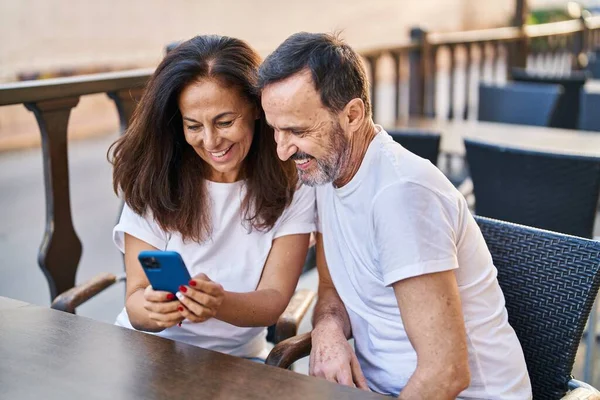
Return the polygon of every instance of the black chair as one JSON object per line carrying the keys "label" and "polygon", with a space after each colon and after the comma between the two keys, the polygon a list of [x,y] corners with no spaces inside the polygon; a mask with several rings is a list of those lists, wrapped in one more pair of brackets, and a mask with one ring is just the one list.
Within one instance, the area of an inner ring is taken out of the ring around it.
{"label": "black chair", "polygon": [[394,140],[395,141],[411,152],[430,161],[432,164],[437,165],[437,164],[439,154],[441,134],[437,133],[412,130],[412,131],[397,130],[387,131]]}
{"label": "black chair", "polygon": [[591,131],[600,131],[600,93],[587,93],[584,89],[581,93],[579,123],[579,129]]}
{"label": "black chair", "polygon": [[[481,217],[475,217],[484,237],[498,272],[498,280],[505,297],[509,321],[515,331],[523,349],[535,399],[560,399],[570,390],[578,388],[584,394],[598,393],[594,388],[572,379],[571,373],[582,334],[600,285],[600,242],[575,237]],[[276,345],[267,359],[267,364],[285,368],[298,359],[310,354],[310,332],[289,339]]]}
{"label": "black chair", "polygon": [[517,82],[526,82],[542,84],[557,84],[563,86],[563,93],[559,98],[554,111],[551,117],[549,126],[558,128],[577,129],[579,116],[580,104],[579,105],[581,91],[589,76],[586,71],[574,71],[565,76],[559,75],[552,75],[537,73],[533,73],[521,68],[512,68],[511,73],[512,79]]}
{"label": "black chair", "polygon": [[594,222],[600,191],[600,158],[537,152],[484,143],[470,139],[465,139],[466,157],[470,169],[475,199],[475,213],[479,215],[587,238],[592,238]]}
{"label": "black chair", "polygon": [[548,126],[562,91],[561,85],[552,85],[525,83],[509,83],[503,86],[496,86],[480,83],[479,88],[479,99],[478,120],[482,121],[539,126]]}
{"label": "black chair", "polygon": [[534,399],[558,399],[565,395],[569,385],[577,386],[576,382],[570,382],[573,365],[586,322],[591,311],[600,285],[600,242],[560,234],[480,217],[476,217],[497,269],[499,283],[504,293],[510,325],[515,329],[522,346],[532,384]]}

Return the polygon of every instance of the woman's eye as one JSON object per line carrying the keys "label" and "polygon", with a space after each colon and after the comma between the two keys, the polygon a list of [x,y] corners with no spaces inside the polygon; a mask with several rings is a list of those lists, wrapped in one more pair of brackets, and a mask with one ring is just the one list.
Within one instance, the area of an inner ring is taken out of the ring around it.
{"label": "woman's eye", "polygon": [[218,127],[224,128],[227,127],[231,126],[233,124],[233,120],[229,120],[231,121],[221,121],[217,123]]}
{"label": "woman's eye", "polygon": [[201,128],[200,127],[199,125],[195,125],[191,126],[187,126],[187,129],[190,131],[197,131]]}

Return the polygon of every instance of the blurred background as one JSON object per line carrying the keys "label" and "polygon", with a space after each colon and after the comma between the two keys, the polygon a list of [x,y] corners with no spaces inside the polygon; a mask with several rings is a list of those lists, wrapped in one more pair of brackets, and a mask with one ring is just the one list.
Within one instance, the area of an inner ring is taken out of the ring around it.
{"label": "blurred background", "polygon": [[[418,27],[435,32],[450,32],[512,26],[517,0],[498,0],[490,2],[475,0],[348,0],[341,2],[334,0],[279,1],[263,0],[242,1],[234,0],[210,1],[172,0],[90,1],[0,0],[0,37],[4,38],[0,44],[0,82],[57,77],[156,66],[164,53],[164,47],[169,43],[190,38],[194,35],[212,33],[244,38],[264,56],[291,34],[299,31],[324,32],[340,31],[349,44],[360,51],[399,44],[409,39],[410,28]],[[118,124],[113,105],[104,94],[83,97],[71,117],[69,135],[74,138],[101,135],[113,132]],[[32,115],[21,106],[0,107],[0,151],[38,145],[40,138]],[[528,23],[537,23],[568,19],[567,0],[530,0]],[[598,0],[582,1],[588,9],[593,10],[600,5]]]}
{"label": "blurred background", "polygon": [[[270,0],[129,0],[78,0],[0,0],[0,83],[32,81],[155,67],[164,55],[166,45],[202,34],[221,34],[245,39],[265,57],[290,34],[300,31],[321,32],[341,32],[342,37],[368,59],[377,59],[377,69],[369,62],[369,71],[377,84],[375,121],[387,126],[413,114],[411,80],[415,75],[408,55],[412,32],[433,32],[440,44],[434,63],[431,103],[422,105],[419,113],[442,120],[465,112],[465,119],[472,119],[477,108],[477,81],[505,82],[510,59],[509,46],[503,47],[502,39],[477,39],[482,48],[467,54],[453,46],[453,32],[463,32],[459,45],[470,37],[465,31],[509,28],[522,29],[522,23],[532,26],[561,21],[574,21],[600,13],[600,1],[528,0],[523,13],[523,0],[306,0],[302,1]],[[51,299],[48,283],[38,264],[37,258],[45,227],[44,167],[40,149],[40,129],[33,114],[21,104],[0,106],[0,295],[48,307]],[[82,96],[71,113],[68,125],[68,155],[70,198],[75,230],[84,246],[75,281],[79,284],[101,272],[123,273],[122,258],[112,243],[111,233],[120,211],[120,200],[112,193],[111,168],[105,157],[108,147],[119,135],[119,117],[113,101],[104,93]],[[78,314],[111,323],[123,306],[124,285],[115,285],[77,309]],[[548,61],[532,53],[527,56],[527,67],[550,63],[560,69],[583,68],[588,64],[580,50],[560,52],[577,41],[553,42],[549,33],[538,49],[550,46],[555,57]],[[302,276],[300,287],[316,289],[316,274],[314,270]],[[379,50],[403,48],[401,61],[396,65],[391,54]],[[310,330],[310,318],[306,318],[301,331]],[[469,69],[474,59],[481,64],[481,69]],[[502,29],[488,35],[502,37]],[[460,63],[468,69],[454,69]],[[487,30],[476,34],[484,38]]]}

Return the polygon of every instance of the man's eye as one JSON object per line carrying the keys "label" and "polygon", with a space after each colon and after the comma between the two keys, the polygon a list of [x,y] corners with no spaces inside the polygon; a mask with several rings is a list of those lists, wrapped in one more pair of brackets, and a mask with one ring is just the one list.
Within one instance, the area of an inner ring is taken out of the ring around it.
{"label": "man's eye", "polygon": [[302,130],[292,130],[291,132],[293,135],[300,136],[304,134],[306,132]]}
{"label": "man's eye", "polygon": [[228,127],[232,125],[233,124],[233,120],[229,120],[231,121],[222,121],[217,123],[218,126],[222,128]]}

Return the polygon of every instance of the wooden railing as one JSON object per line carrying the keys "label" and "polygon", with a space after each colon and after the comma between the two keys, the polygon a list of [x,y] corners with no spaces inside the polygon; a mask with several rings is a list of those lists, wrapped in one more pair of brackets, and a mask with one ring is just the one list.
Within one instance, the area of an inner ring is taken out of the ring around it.
{"label": "wooden railing", "polygon": [[106,93],[115,103],[120,120],[121,129],[124,130],[142,93],[143,87],[151,74],[152,70],[136,70],[124,72],[99,74],[79,77],[20,82],[0,85],[0,106],[16,104],[22,104],[36,116],[42,139],[42,146],[46,212],[46,222],[44,236],[38,255],[38,263],[49,283],[51,299],[74,286],[76,272],[82,252],[82,245],[74,229],[71,213],[70,201],[67,142],[67,128],[71,110],[78,104],[80,96],[98,93]]}
{"label": "wooden railing", "polygon": [[[475,73],[480,81],[486,65],[491,65],[492,80],[501,80],[506,78],[512,67],[525,67],[550,73],[566,73],[571,70],[585,68],[587,61],[586,56],[587,52],[600,47],[600,16],[596,16],[566,21],[519,27],[509,27],[461,32],[445,33],[431,33],[418,29],[411,30],[411,41],[401,46],[391,48],[377,49],[365,51],[363,55],[371,70],[372,94],[373,99],[377,99],[377,90],[382,84],[375,79],[379,60],[385,56],[391,56],[394,60],[394,77],[393,86],[395,101],[387,107],[393,107],[393,114],[396,121],[400,119],[400,109],[402,85],[400,81],[400,61],[403,56],[409,58],[408,99],[409,105],[408,112],[410,116],[419,115],[443,117],[450,119],[471,117],[473,84],[476,80],[472,79]],[[439,88],[436,83],[436,76],[440,71],[439,65],[440,53],[444,53],[447,64],[448,88]],[[462,83],[464,98],[461,110],[454,100],[457,83],[456,74],[459,68],[463,69],[465,78]],[[446,93],[449,99],[446,115],[436,115],[436,95],[440,93]],[[504,71],[496,67],[500,60],[505,66]],[[375,101],[374,111],[379,106]]]}
{"label": "wooden railing", "polygon": [[[368,65],[372,86],[371,91],[374,111],[381,107],[393,107],[392,117],[398,121],[401,117],[403,64],[407,68],[408,80],[408,115],[436,116],[436,95],[442,92],[436,84],[436,76],[439,72],[439,53],[445,52],[449,61],[448,71],[450,75],[448,91],[450,100],[446,118],[470,118],[470,90],[473,83],[472,74],[476,73],[480,77],[485,63],[495,64],[502,57],[507,66],[524,66],[535,63],[537,57],[555,57],[567,54],[573,61],[571,67],[580,69],[585,62],[585,52],[600,45],[600,16],[584,19],[534,26],[512,27],[453,33],[429,33],[419,29],[412,29],[409,42],[396,46],[369,50],[361,53]],[[0,106],[22,104],[35,114],[42,139],[42,147],[46,203],[46,227],[38,258],[38,263],[48,279],[52,299],[74,285],[76,271],[81,255],[82,246],[73,226],[70,206],[69,177],[67,154],[67,128],[71,110],[78,104],[80,96],[105,92],[115,103],[119,116],[122,131],[126,128],[135,106],[152,71],[147,69],[76,77],[12,83],[0,85]],[[389,104],[377,104],[377,93],[381,83],[377,78],[380,58],[389,56],[393,59],[393,74],[394,100]],[[459,110],[453,100],[456,87],[455,73],[460,52],[466,72],[464,109]],[[499,69],[493,69],[496,75],[500,74]]]}

